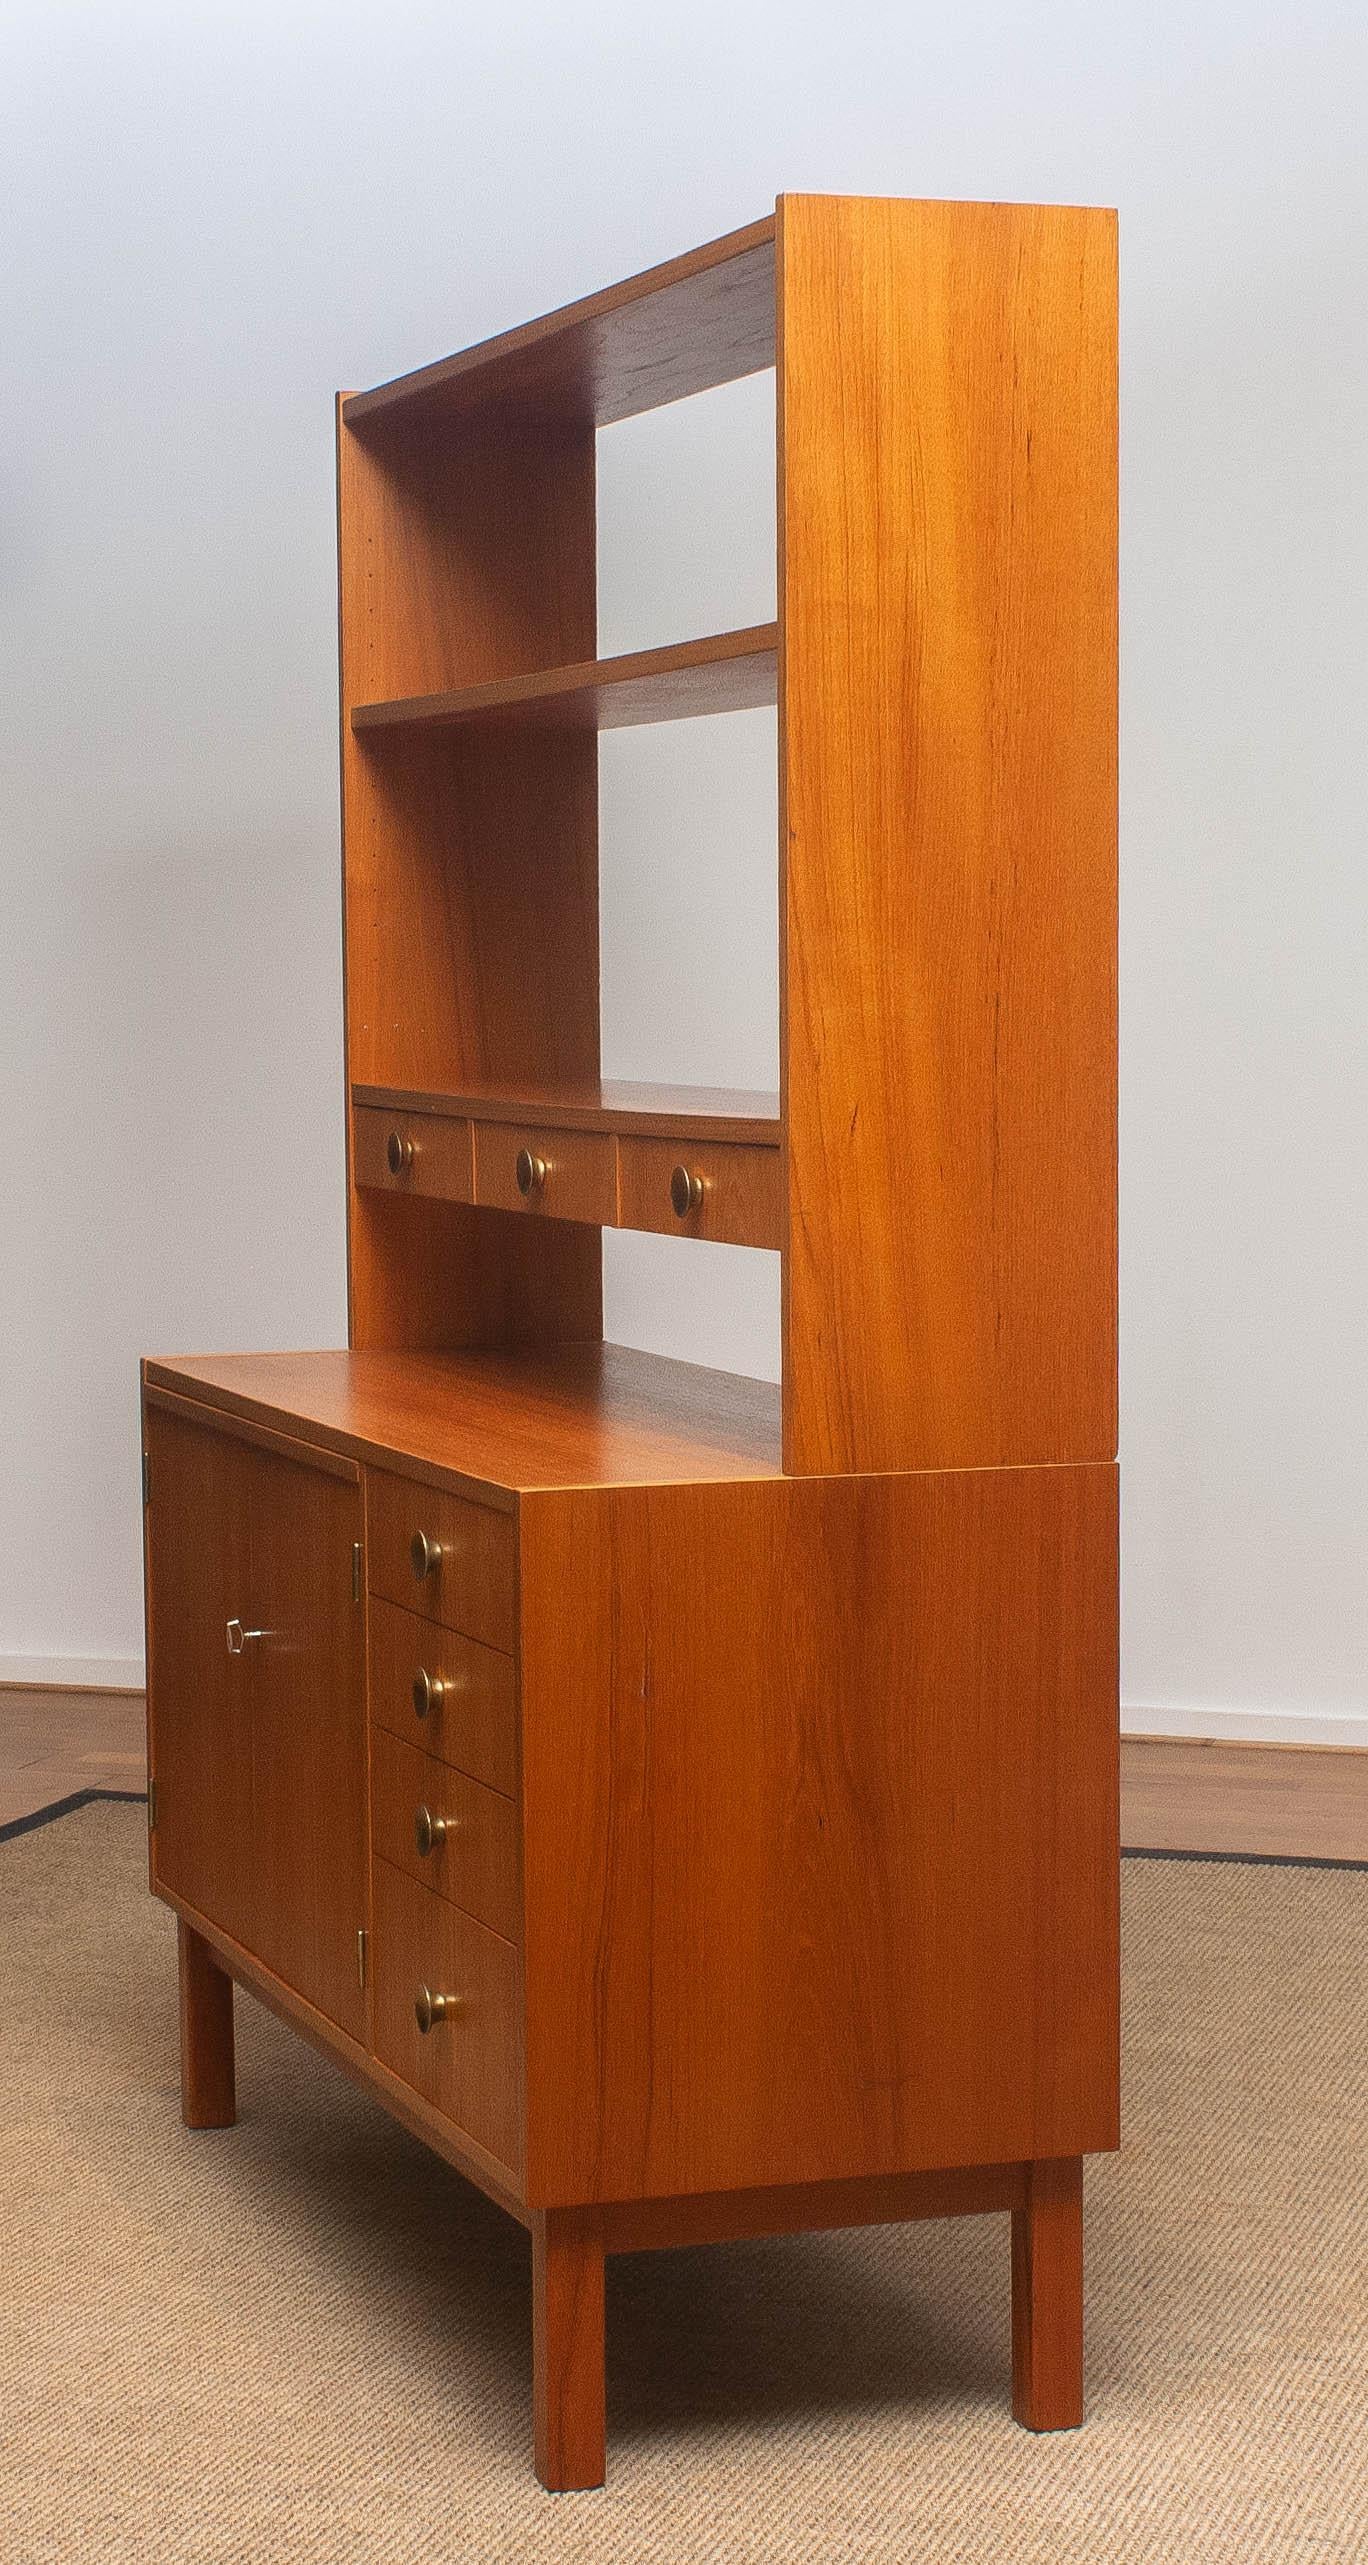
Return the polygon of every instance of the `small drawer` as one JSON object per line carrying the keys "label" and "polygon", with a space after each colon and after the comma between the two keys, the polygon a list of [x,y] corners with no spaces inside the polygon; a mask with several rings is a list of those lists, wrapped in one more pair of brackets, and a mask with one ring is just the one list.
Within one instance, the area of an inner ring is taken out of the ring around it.
{"label": "small drawer", "polygon": [[378,2059],[519,2178],[523,2160],[522,2029],[518,1955],[514,1946],[382,1859],[373,1864],[374,2048]]}
{"label": "small drawer", "polygon": [[487,1123],[474,1125],[475,1197],[480,1205],[594,1224],[614,1224],[617,1216],[616,1147],[611,1135]]}
{"label": "small drawer", "polygon": [[374,1852],[510,1941],[521,1939],[518,1821],[515,1802],[376,1727],[371,1734],[372,1836]]}
{"label": "small drawer", "polygon": [[781,1244],[780,1153],[777,1147],[623,1138],[619,1144],[619,1223],[624,1227],[771,1248]]}
{"label": "small drawer", "polygon": [[369,1606],[370,1712],[376,1726],[505,1794],[515,1794],[518,1784],[516,1671],[513,1658],[372,1595]]}
{"label": "small drawer", "polygon": [[356,1107],[354,1115],[353,1168],[357,1187],[415,1194],[451,1202],[470,1203],[474,1200],[472,1134],[469,1120],[436,1115],[386,1112],[372,1107]]}
{"label": "small drawer", "polygon": [[424,1193],[437,1203],[471,1203],[475,1198],[475,1169],[469,1123],[447,1113],[384,1113],[376,1106],[357,1106],[352,1123],[352,1169],[359,1185],[386,1193]]}
{"label": "small drawer", "polygon": [[511,1516],[450,1492],[378,1471],[367,1472],[368,1579],[371,1590],[494,1647],[512,1651],[516,1633],[514,1525]]}

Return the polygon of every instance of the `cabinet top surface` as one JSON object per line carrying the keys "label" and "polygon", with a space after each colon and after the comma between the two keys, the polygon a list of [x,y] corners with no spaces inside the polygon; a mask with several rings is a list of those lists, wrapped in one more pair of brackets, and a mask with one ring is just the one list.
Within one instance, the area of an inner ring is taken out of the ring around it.
{"label": "cabinet top surface", "polygon": [[237,1354],[147,1362],[147,1383],[332,1450],[383,1463],[411,1463],[469,1491],[505,1504],[534,1489],[733,1480],[780,1475],[779,1391],[771,1384],[610,1345],[584,1344],[539,1353],[467,1354],[385,1351]]}

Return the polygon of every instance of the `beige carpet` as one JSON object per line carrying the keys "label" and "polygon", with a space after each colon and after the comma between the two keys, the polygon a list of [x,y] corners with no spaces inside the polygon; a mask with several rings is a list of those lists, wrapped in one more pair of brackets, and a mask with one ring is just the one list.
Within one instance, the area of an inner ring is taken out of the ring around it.
{"label": "beige carpet", "polygon": [[172,1920],[144,1894],[142,1811],[100,1804],[0,1847],[5,2258],[0,2293],[0,2550],[8,2565],[239,2565],[540,2564],[725,2565],[1088,2565],[1360,2559],[1368,2553],[1368,1874],[1185,1863],[1127,1863],[1127,2144],[1088,2173],[1090,2416],[1082,2433],[1035,2440],[1008,2417],[1007,2229],[1000,2219],[633,2258],[610,2265],[610,2479],[604,2493],[548,2498],[530,2477],[526,2239],[246,1999],[239,1998],[241,2126],[191,2137],[176,2116]]}

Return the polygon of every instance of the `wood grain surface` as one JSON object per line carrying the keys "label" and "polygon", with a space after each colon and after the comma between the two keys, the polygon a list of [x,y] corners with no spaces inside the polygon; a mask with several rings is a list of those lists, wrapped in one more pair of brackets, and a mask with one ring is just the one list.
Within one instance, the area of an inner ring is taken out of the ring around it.
{"label": "wood grain surface", "polygon": [[[516,1668],[512,1657],[372,1594],[368,1600],[370,1718],[380,1728],[505,1793],[514,1794],[518,1785],[518,1722]],[[414,1681],[424,1673],[430,1681],[419,1696],[428,1704],[421,1714],[415,1707]]]}
{"label": "wood grain surface", "polygon": [[473,1088],[444,1092],[356,1085],[353,1091],[354,1107],[406,1114],[413,1120],[425,1115],[473,1116],[482,1121],[520,1122],[539,1117],[565,1128],[612,1131],[622,1135],[718,1141],[778,1149],[780,1140],[778,1092],[596,1079],[537,1086],[524,1080],[497,1091]]}
{"label": "wood grain surface", "polygon": [[[715,1239],[774,1250],[781,1246],[781,1169],[777,1152],[677,1136],[666,1139],[620,1138],[618,1145],[618,1219],[621,1226],[675,1236]],[[700,1189],[699,1201],[682,1215],[675,1208],[671,1188],[674,1170],[682,1165]]]}
{"label": "wood grain surface", "polygon": [[408,375],[343,400],[347,426],[382,435],[417,417],[453,420],[484,407],[528,417],[605,424],[758,371],[774,363],[774,218],[770,216],[606,289]]}
{"label": "wood grain surface", "polygon": [[1106,1466],[524,1495],[521,1606],[529,2200],[535,2205],[753,2187],[1032,2159],[1116,2143],[1117,1948],[1115,1470]]}
{"label": "wood grain surface", "polygon": [[[374,1862],[373,1901],[374,2037],[377,2058],[504,2167],[516,2185],[522,2166],[522,2064],[517,1952],[511,1944],[380,1857]],[[415,1997],[421,1986],[454,1999],[456,2011],[424,2036],[415,2019]]]}
{"label": "wood grain surface", "polygon": [[[369,1187],[459,1203],[474,1201],[473,1130],[468,1118],[357,1107],[353,1116],[353,1177],[357,1188]],[[397,1138],[403,1162],[397,1169],[391,1163],[391,1142]]]}
{"label": "wood grain surface", "polygon": [[[371,1469],[366,1473],[366,1574],[372,1592],[495,1649],[511,1649],[515,1645],[517,1568],[514,1530],[505,1511],[391,1471]],[[415,1540],[426,1542],[431,1564],[420,1574],[412,1553]]]}
{"label": "wood grain surface", "polygon": [[537,2213],[532,2219],[534,2460],[539,2481],[550,2491],[584,2490],[602,2484],[605,2472],[605,2299],[604,2246],[595,2218],[582,2212],[550,2210]]}
{"label": "wood grain surface", "polygon": [[[258,1446],[206,1414],[201,1422],[150,1404],[143,1420],[154,1490],[148,1507],[150,1767],[158,1785],[152,1883],[185,1899],[343,2029],[360,2037],[365,2013],[356,1967],[356,1936],[367,1920],[368,1823],[364,1699],[364,1612],[353,1596],[353,1545],[362,1535],[360,1475],[329,1456],[320,1468],[301,1447]],[[230,1619],[251,1633],[236,1656],[226,1646]]]}
{"label": "wood grain surface", "polygon": [[181,2111],[183,2124],[190,2129],[224,2128],[236,2121],[233,1983],[208,1944],[181,1917],[177,1920]]}
{"label": "wood grain surface", "polygon": [[237,1354],[147,1364],[150,1382],[268,1425],[292,1421],[299,1436],[349,1456],[380,1462],[406,1457],[423,1476],[510,1508],[518,1489],[749,1478],[778,1475],[778,1392],[774,1385],[616,1346],[587,1345],[525,1355],[356,1352]]}
{"label": "wood grain surface", "polygon": [[[375,1852],[509,1941],[521,1939],[521,1893],[518,1816],[514,1801],[377,1727],[372,1736],[372,1839]],[[416,1816],[421,1808],[447,1829],[424,1853],[416,1840]]]}
{"label": "wood grain surface", "polygon": [[460,689],[354,705],[350,718],[354,733],[373,733],[503,725],[605,730],[770,706],[776,702],[776,626],[772,623],[609,658],[496,679]]}
{"label": "wood grain surface", "polygon": [[[497,1122],[475,1127],[475,1184],[477,1201],[524,1219],[549,1218],[612,1225],[617,1219],[617,1167],[613,1135],[566,1129],[543,1123],[512,1124]],[[518,1161],[524,1150],[545,1170],[538,1185],[524,1196],[517,1181]]]}
{"label": "wood grain surface", "polygon": [[1034,2163],[1026,2168],[1025,2197],[1012,2213],[1012,2308],[1013,2410],[1018,2422],[1035,2431],[1075,2428],[1083,2422],[1083,2166],[1077,2156]]}
{"label": "wood grain surface", "polygon": [[786,1467],[800,1473],[1105,1459],[1115,1455],[1116,415],[1115,218],[1090,210],[801,197],[780,201],[782,1055],[788,1198],[784,1339]]}

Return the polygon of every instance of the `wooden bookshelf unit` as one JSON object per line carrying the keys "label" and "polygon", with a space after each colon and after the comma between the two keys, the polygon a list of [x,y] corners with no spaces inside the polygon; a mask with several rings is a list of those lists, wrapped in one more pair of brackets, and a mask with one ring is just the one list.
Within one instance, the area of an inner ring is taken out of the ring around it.
{"label": "wooden bookshelf unit", "polygon": [[[144,1364],[152,1888],[178,1912],[184,2118],[197,2128],[233,2120],[233,1982],[276,2009],[532,2232],[535,2465],[553,2490],[603,2480],[605,2254],[792,2229],[1009,2210],[1014,2412],[1036,2430],[1082,2419],[1082,2157],[1117,2144],[1117,1547],[1115,1277],[1116,417],[1114,217],[1094,210],[786,196],[771,219],[421,372],[338,402],[350,1346]],[[598,729],[778,704],[781,1045],[778,1095],[604,1083],[599,1045]],[[772,365],[777,375],[778,562],[775,622],[606,660],[596,656],[595,429]],[[604,1344],[601,1231],[613,1225],[781,1252],[781,1387]]]}

